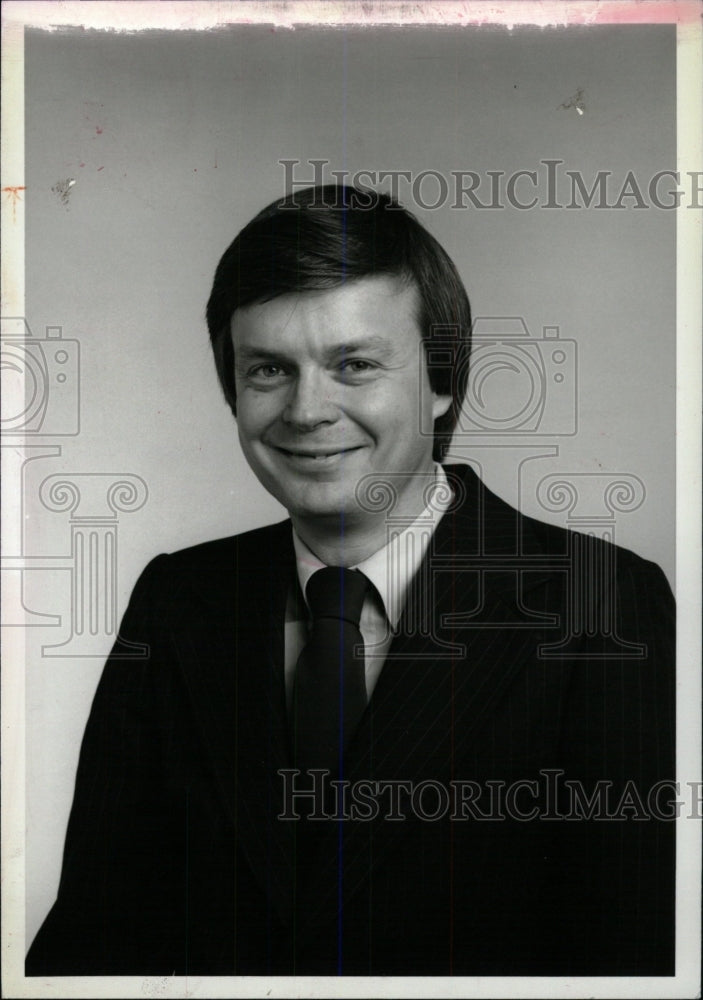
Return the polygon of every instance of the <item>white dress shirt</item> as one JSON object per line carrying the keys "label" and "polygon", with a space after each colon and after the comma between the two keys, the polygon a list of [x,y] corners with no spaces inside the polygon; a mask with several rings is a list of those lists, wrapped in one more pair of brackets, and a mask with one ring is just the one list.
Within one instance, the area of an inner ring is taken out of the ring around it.
{"label": "white dress shirt", "polygon": [[[441,465],[435,465],[435,488],[424,511],[411,524],[389,518],[387,543],[369,557],[351,568],[361,570],[374,585],[367,594],[361,612],[360,629],[365,645],[365,675],[367,695],[370,698],[381,671],[403,611],[409,585],[419,568],[436,527],[453,499],[445,472]],[[310,577],[326,565],[316,557],[293,528],[293,536],[300,593],[294,591],[289,594],[286,611],[284,640],[285,644],[284,663],[287,702],[290,706],[297,660],[307,640],[310,616],[306,603],[301,598]]]}

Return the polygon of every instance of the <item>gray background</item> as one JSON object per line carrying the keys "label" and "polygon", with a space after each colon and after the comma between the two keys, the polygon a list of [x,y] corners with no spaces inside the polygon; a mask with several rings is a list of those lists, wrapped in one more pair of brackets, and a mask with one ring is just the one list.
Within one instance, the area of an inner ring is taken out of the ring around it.
{"label": "gray background", "polygon": [[[39,483],[50,473],[138,473],[149,486],[144,508],[119,520],[119,611],[140,569],[153,554],[277,520],[285,513],[259,486],[240,455],[234,424],[217,385],[203,315],[214,268],[225,246],[255,211],[285,191],[281,159],[328,158],[333,169],[476,171],[544,170],[539,160],[557,158],[591,185],[598,169],[613,171],[613,198],[631,169],[644,189],[657,170],[675,169],[675,37],[673,25],[553,29],[240,29],[131,35],[85,31],[26,33],[26,316],[36,337],[50,324],[81,343],[81,434],[61,439],[62,456],[30,463],[26,473],[27,555],[63,554],[71,546],[67,515],[47,512],[36,500]],[[617,516],[617,541],[662,564],[673,584],[675,513],[675,213],[657,209],[503,210],[422,210],[401,184],[401,198],[444,245],[459,267],[477,316],[522,316],[534,338],[551,325],[578,348],[578,434],[532,441],[559,445],[559,455],[526,464],[518,493],[515,451],[457,440],[451,455],[460,461],[479,460],[487,484],[528,513],[564,524],[564,516],[543,511],[535,497],[535,485],[547,473],[633,473],[645,484],[646,500],[637,511]],[[29,941],[55,894],[80,736],[102,663],[99,659],[43,659],[40,645],[62,638],[35,628],[28,635],[27,702],[27,932]],[[26,601],[33,609],[66,616],[71,606],[67,573],[32,573]],[[70,178],[76,181],[64,201],[53,188]],[[566,105],[581,87],[584,114]]]}

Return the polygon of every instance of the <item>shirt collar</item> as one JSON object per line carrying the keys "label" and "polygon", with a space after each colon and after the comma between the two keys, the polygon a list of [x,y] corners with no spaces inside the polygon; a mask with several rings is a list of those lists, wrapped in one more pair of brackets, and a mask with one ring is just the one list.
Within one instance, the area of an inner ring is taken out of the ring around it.
{"label": "shirt collar", "polygon": [[[397,627],[403,610],[409,585],[419,568],[433,534],[453,498],[446,474],[441,465],[435,464],[435,484],[428,498],[428,503],[423,512],[409,524],[401,520],[389,524],[387,543],[366,559],[350,568],[361,570],[375,586],[382,601],[387,616],[393,628]],[[310,577],[326,565],[315,556],[293,528],[293,541],[295,550],[298,578],[303,595]]]}

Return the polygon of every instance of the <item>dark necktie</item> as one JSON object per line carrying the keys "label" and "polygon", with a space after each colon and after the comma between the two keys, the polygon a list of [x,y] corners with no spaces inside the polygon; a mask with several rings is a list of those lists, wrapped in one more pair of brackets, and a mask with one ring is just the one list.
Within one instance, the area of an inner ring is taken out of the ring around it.
{"label": "dark necktie", "polygon": [[344,770],[344,754],[367,703],[365,681],[363,638],[359,629],[360,616],[369,581],[361,572],[340,567],[328,567],[315,572],[306,586],[306,594],[312,617],[312,625],[308,642],[297,660],[293,700],[294,752],[296,766],[304,770],[312,768],[326,768],[338,775]]}

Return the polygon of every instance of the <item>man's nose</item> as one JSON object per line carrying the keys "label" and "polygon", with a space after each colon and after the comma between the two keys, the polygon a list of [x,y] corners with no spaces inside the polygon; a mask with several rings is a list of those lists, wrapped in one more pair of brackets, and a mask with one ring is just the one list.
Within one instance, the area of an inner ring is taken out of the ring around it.
{"label": "man's nose", "polygon": [[291,385],[282,417],[285,422],[301,429],[310,429],[322,423],[331,423],[337,419],[338,413],[329,382],[320,372],[311,370],[300,372]]}

